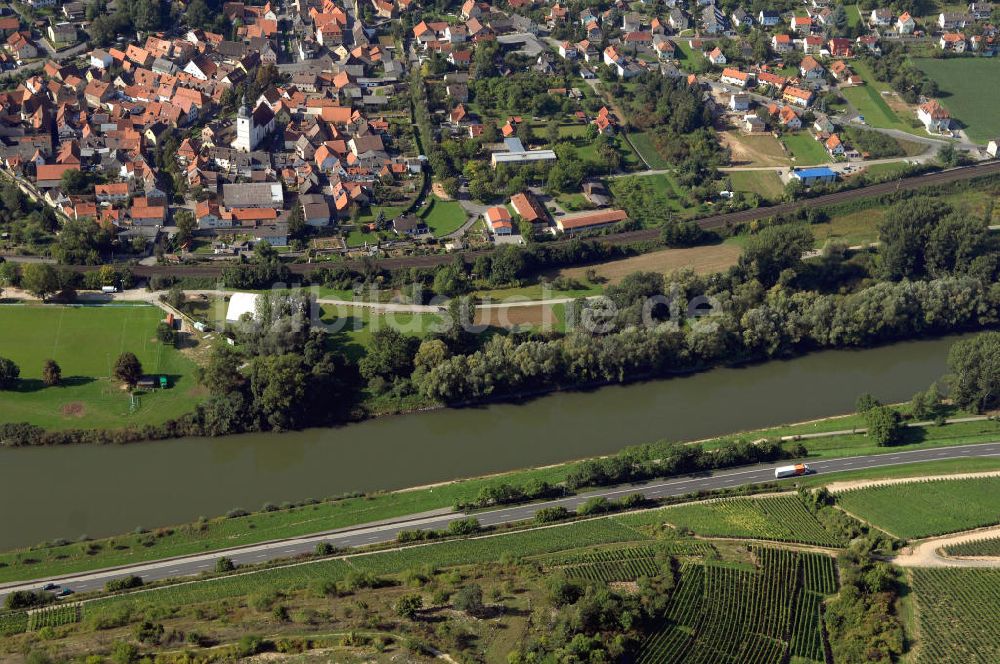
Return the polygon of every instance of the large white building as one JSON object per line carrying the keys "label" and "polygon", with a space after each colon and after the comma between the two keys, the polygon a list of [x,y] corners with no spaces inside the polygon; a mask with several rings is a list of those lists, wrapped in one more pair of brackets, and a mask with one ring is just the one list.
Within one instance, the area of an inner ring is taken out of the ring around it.
{"label": "large white building", "polygon": [[274,130],[275,116],[267,105],[261,104],[252,112],[244,99],[238,112],[237,121],[237,135],[231,145],[234,149],[245,152],[250,152],[256,149],[261,142]]}

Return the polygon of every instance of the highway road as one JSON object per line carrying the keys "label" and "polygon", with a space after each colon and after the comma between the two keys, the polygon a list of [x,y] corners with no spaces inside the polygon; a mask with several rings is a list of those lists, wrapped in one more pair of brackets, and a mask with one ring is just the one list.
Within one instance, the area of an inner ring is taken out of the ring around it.
{"label": "highway road", "polygon": [[[394,541],[401,530],[446,528],[450,522],[468,515],[449,510],[433,512],[291,539],[276,541],[86,573],[11,583],[0,585],[0,598],[16,590],[36,590],[51,581],[79,592],[101,591],[108,580],[137,574],[146,581],[193,576],[213,570],[217,559],[224,555],[241,565],[251,565],[313,553],[318,542],[327,542],[339,548],[350,548]],[[539,509],[560,506],[572,510],[588,499],[599,496],[615,499],[637,492],[651,499],[678,496],[693,492],[727,488],[774,480],[774,467],[792,462],[786,461],[776,464],[764,464],[721,471],[594,490],[558,499],[479,512],[474,515],[483,526],[493,526],[531,519]],[[805,460],[819,474],[887,467],[915,462],[984,457],[1000,457],[1000,442],[916,450],[888,451],[882,454],[819,460]],[[790,484],[793,480],[779,480]]]}

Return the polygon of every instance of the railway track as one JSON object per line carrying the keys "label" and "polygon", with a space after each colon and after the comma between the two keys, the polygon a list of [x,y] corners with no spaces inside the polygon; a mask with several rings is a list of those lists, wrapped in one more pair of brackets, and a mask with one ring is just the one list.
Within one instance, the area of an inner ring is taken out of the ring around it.
{"label": "railway track", "polygon": [[[926,174],[852,190],[843,191],[794,202],[712,216],[696,220],[702,228],[708,230],[724,228],[779,215],[788,214],[810,207],[823,207],[893,193],[976,178],[1000,173],[1000,160]],[[214,265],[136,266],[132,270],[136,276],[144,278],[158,276],[217,277],[229,264]],[[447,254],[430,254],[377,259],[376,264],[383,269],[429,268],[451,262],[454,258]],[[620,245],[655,240],[659,235],[659,229],[645,229],[602,236],[595,240],[610,245]],[[324,263],[293,263],[288,265],[293,274],[304,275],[331,265]],[[492,248],[462,253],[464,260],[471,263],[479,256],[491,253]],[[351,267],[362,267],[362,260],[351,260],[336,264]],[[94,271],[100,266],[76,266],[78,271]],[[568,238],[556,243],[570,242]]]}

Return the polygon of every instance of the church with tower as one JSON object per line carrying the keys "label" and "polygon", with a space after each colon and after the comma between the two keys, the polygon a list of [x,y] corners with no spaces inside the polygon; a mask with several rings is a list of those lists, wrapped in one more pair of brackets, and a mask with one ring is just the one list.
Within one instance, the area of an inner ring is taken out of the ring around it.
{"label": "church with tower", "polygon": [[275,122],[275,115],[266,104],[259,104],[252,112],[244,97],[238,112],[236,126],[236,137],[230,146],[238,151],[249,152],[255,150],[262,141],[274,130]]}

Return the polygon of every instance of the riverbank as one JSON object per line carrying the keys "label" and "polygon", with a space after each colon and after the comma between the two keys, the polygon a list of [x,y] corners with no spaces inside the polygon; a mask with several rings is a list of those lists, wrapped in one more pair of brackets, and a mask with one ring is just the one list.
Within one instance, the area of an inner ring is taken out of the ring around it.
{"label": "riverbank", "polygon": [[[200,520],[189,524],[138,531],[108,539],[67,543],[0,554],[0,583],[88,571],[303,536],[400,517],[447,513],[455,503],[471,502],[484,489],[506,483],[517,486],[543,482],[560,484],[581,465],[581,460],[567,463],[392,492],[321,502],[306,501],[295,505],[270,505],[255,513],[232,511],[228,517]],[[832,435],[829,444],[810,451],[809,460],[875,454],[893,455],[903,451],[963,445],[1000,439],[1000,422],[965,422],[928,428],[923,442],[878,448],[861,435]],[[737,437],[749,440],[774,437],[778,431],[797,430],[793,425],[746,432]],[[855,416],[846,416],[823,421],[832,426],[846,427]],[[714,449],[732,440],[734,435],[706,442],[705,449]],[[818,422],[802,424],[802,432],[812,430]]]}
{"label": "riverbank", "polygon": [[[868,391],[884,402],[902,402],[946,373],[948,348],[960,337],[901,343],[868,350],[828,351],[741,368],[716,369],[677,379],[546,395],[519,406],[507,403],[375,419],[351,425],[281,434],[252,434],[214,438],[189,438],[127,446],[84,445],[0,449],[6,480],[0,484],[0,501],[14,505],[0,534],[0,549],[27,546],[61,537],[75,541],[82,533],[95,537],[195,520],[199,515],[218,515],[236,508],[254,509],[269,501],[277,505],[327,496],[384,491],[557,464],[614,453],[625,446],[657,440],[692,441],[773,427],[775,423],[820,418],[853,410],[857,395]],[[853,426],[816,423],[798,430],[805,432]],[[38,492],[37,477],[59,478]],[[405,512],[424,511],[418,504]]]}

